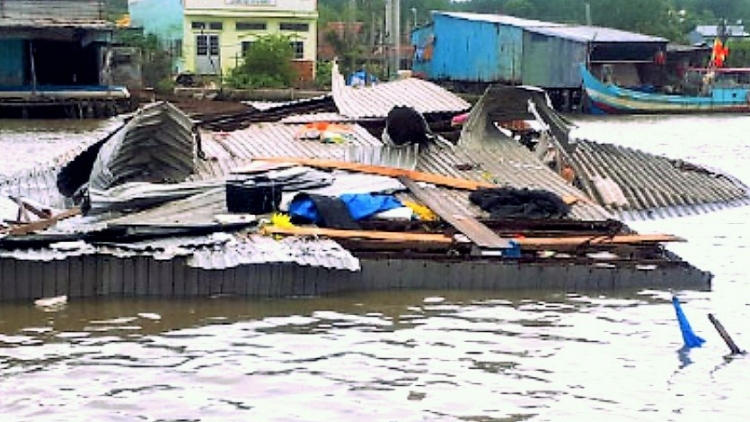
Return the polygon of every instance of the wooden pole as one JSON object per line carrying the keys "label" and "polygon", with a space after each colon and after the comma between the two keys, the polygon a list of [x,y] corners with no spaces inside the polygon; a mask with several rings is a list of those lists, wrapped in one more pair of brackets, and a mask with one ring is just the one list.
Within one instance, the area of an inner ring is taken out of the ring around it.
{"label": "wooden pole", "polygon": [[709,313],[708,316],[709,319],[719,333],[722,338],[730,349],[732,355],[740,354],[744,353],[734,342],[723,326],[713,315]]}

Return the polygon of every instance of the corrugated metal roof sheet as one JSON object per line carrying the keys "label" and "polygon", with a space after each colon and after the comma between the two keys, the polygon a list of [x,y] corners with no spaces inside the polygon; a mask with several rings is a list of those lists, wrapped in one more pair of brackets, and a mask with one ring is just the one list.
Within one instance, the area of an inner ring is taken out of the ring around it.
{"label": "corrugated metal roof sheet", "polygon": [[[467,148],[450,150],[442,148],[432,148],[420,156],[417,169],[421,171],[480,181],[495,183],[499,186],[506,186],[518,188],[541,189],[555,193],[561,196],[566,195],[585,198],[585,194],[566,182],[542,163],[527,149],[513,140],[502,141],[490,148]],[[480,216],[485,215],[479,208],[471,204],[468,199],[469,192],[457,190],[440,188],[445,192],[445,200],[451,202],[457,214]],[[571,218],[582,220],[601,220],[612,218],[612,214],[595,204],[585,200],[581,200],[571,207]],[[468,170],[459,170],[459,168],[468,168]]]}
{"label": "corrugated metal roof sheet", "polygon": [[519,27],[531,32],[568,39],[584,42],[668,42],[665,38],[650,36],[616,29],[590,26],[571,25],[525,19],[504,15],[482,14],[451,12],[434,12],[432,13],[456,18]]}
{"label": "corrugated metal roof sheet", "polygon": [[49,247],[7,250],[0,249],[0,258],[12,258],[20,260],[43,262],[62,260],[75,256],[92,255],[106,255],[122,258],[138,256],[150,256],[158,260],[167,260],[183,256],[189,266],[209,270],[220,270],[248,264],[291,263],[306,266],[355,271],[360,271],[360,261],[334,240],[328,239],[290,237],[276,240],[271,237],[256,235],[238,237],[222,233],[203,236],[178,236],[137,242],[94,245],[82,241],[53,244]]}
{"label": "corrugated metal roof sheet", "polygon": [[291,115],[280,120],[281,123],[292,124],[303,124],[313,122],[353,122],[362,120],[345,116],[339,113],[330,112],[328,113],[298,114]]}
{"label": "corrugated metal roof sheet", "polygon": [[600,176],[614,182],[623,193],[627,204],[608,206],[612,211],[628,219],[683,216],[738,205],[750,204],[749,189],[743,183],[720,172],[683,162],[625,147],[582,140],[572,156],[587,173],[588,177]]}
{"label": "corrugated metal roof sheet", "polygon": [[278,240],[265,236],[253,235],[246,238],[241,238],[234,242],[224,244],[218,247],[198,249],[191,254],[187,262],[189,266],[205,269],[224,269],[249,264],[284,263],[294,263],[299,265],[343,270],[360,271],[360,263],[358,259],[336,242],[330,239],[317,239],[294,237],[288,237]]}
{"label": "corrugated metal roof sheet", "polygon": [[47,206],[55,208],[65,208],[71,205],[57,189],[56,182],[58,172],[82,152],[122,125],[122,119],[113,119],[104,125],[93,130],[85,135],[76,134],[75,138],[80,139],[79,143],[72,147],[67,143],[59,147],[51,141],[45,148],[54,148],[58,147],[59,151],[53,160],[13,174],[6,175],[0,174],[0,195],[30,198]]}
{"label": "corrugated metal roof sheet", "polygon": [[408,78],[365,87],[357,87],[347,86],[343,76],[339,73],[337,65],[334,64],[332,84],[333,97],[340,114],[352,118],[385,118],[390,110],[395,106],[399,105],[412,107],[423,114],[438,113],[456,113],[468,110],[471,105],[460,97],[433,83],[415,78]]}
{"label": "corrugated metal roof sheet", "polygon": [[241,130],[230,132],[217,132],[201,131],[201,137],[203,141],[203,148],[210,160],[198,162],[198,168],[203,167],[201,173],[209,172],[214,175],[227,173],[223,171],[210,171],[208,167],[215,168],[221,159],[245,159],[253,157],[293,156],[302,157],[311,157],[344,160],[349,149],[363,147],[382,146],[381,141],[373,136],[364,128],[355,124],[343,124],[351,130],[343,143],[325,143],[318,140],[300,140],[295,137],[304,130],[304,125],[290,125],[278,123],[258,123]]}
{"label": "corrugated metal roof sheet", "polygon": [[441,15],[461,19],[500,24],[524,28],[547,27],[564,26],[564,24],[556,23],[525,19],[507,15],[491,14],[483,14],[459,12],[453,12],[433,11],[433,15]]}
{"label": "corrugated metal roof sheet", "polygon": [[590,26],[559,26],[555,27],[527,27],[526,29],[530,32],[582,42],[615,43],[623,42],[624,43],[634,42],[647,43],[665,43],[669,41],[664,38],[646,35],[609,28]]}

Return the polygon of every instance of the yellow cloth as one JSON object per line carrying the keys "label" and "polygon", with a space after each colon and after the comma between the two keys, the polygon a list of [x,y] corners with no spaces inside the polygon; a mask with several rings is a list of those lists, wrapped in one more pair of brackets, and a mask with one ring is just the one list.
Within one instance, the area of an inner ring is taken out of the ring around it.
{"label": "yellow cloth", "polygon": [[433,212],[426,206],[409,201],[402,201],[403,205],[408,207],[418,216],[420,220],[425,221],[437,221],[438,219],[437,215]]}

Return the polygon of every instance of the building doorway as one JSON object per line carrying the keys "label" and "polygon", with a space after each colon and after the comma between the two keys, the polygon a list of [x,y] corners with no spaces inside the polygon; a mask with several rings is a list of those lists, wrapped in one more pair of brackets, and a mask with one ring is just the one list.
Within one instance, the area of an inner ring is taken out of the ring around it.
{"label": "building doorway", "polygon": [[203,75],[215,75],[220,74],[220,55],[219,36],[214,34],[201,34],[196,36],[196,73]]}

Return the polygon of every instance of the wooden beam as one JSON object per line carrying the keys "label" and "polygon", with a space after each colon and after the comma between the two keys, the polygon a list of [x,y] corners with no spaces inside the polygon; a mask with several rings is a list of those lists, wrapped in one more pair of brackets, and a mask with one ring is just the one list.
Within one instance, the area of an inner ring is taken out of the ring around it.
{"label": "wooden beam", "polygon": [[354,230],[345,230],[310,227],[302,227],[298,226],[286,228],[271,226],[265,226],[260,230],[264,234],[271,234],[301,236],[324,236],[332,238],[345,239],[364,239],[413,242],[424,242],[449,245],[453,243],[453,238],[442,234],[432,234],[393,232]]}
{"label": "wooden beam", "polygon": [[[359,230],[345,230],[298,226],[287,228],[271,226],[266,226],[261,229],[262,234],[271,235],[312,236],[323,236],[341,239],[364,239],[417,242],[426,242],[438,244],[450,244],[454,242],[453,238],[444,234],[392,232]],[[586,245],[623,245],[652,244],[666,242],[682,242],[686,240],[677,236],[665,234],[628,234],[611,237],[601,236],[574,236],[552,237],[520,238],[511,239],[523,248],[532,249],[562,247],[572,247]]]}
{"label": "wooden beam", "polygon": [[[498,185],[484,181],[477,181],[466,179],[392,167],[357,163],[344,161],[298,157],[258,157],[253,160],[271,162],[292,163],[319,168],[343,170],[394,177],[407,177],[412,180],[429,183],[440,186],[458,189],[473,191],[483,188],[497,188]],[[560,197],[568,206],[579,202],[594,203],[590,199],[569,195],[564,195]],[[244,169],[240,168],[235,171],[240,172]]]}
{"label": "wooden beam", "polygon": [[47,219],[40,220],[17,226],[12,227],[8,230],[8,234],[13,235],[22,235],[46,229],[50,227],[61,220],[80,214],[81,210],[77,207],[75,207],[64,211]]}
{"label": "wooden beam", "polygon": [[521,238],[513,238],[522,248],[538,248],[542,247],[547,248],[553,248],[557,246],[580,246],[588,244],[593,245],[615,245],[638,244],[652,244],[666,242],[685,242],[685,239],[677,236],[665,234],[629,234],[625,235],[616,235],[612,237],[606,236],[575,236],[553,237]]}
{"label": "wooden beam", "polygon": [[394,177],[405,176],[413,180],[430,183],[441,186],[458,189],[471,190],[476,190],[480,188],[493,188],[498,186],[488,182],[476,181],[405,169],[392,167],[365,164],[333,160],[296,157],[261,157],[254,160],[277,162],[289,162],[312,167],[321,168],[345,170]]}
{"label": "wooden beam", "polygon": [[444,201],[437,197],[429,190],[420,186],[413,180],[405,176],[401,176],[397,178],[413,195],[445,221],[452,225],[454,228],[469,238],[475,244],[479,247],[485,249],[508,249],[512,247],[507,239],[500,238],[498,235],[486,226],[471,216],[467,215],[455,214],[453,210],[446,206]]}

